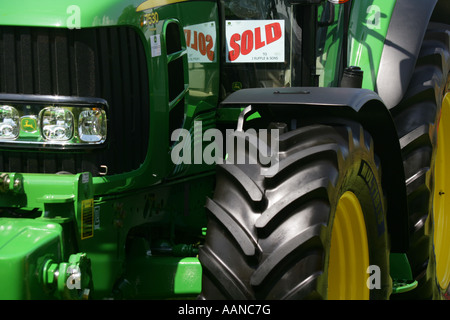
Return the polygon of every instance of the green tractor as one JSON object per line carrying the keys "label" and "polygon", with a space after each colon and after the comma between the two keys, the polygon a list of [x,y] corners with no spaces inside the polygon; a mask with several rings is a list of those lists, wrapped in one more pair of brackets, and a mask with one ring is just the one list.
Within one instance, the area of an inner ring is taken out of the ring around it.
{"label": "green tractor", "polygon": [[20,9],[12,2],[2,1],[0,11],[0,299],[405,299],[446,299],[450,280],[450,208],[450,172],[445,167],[450,131],[450,25],[450,3],[446,0],[157,0],[39,1],[25,1]]}

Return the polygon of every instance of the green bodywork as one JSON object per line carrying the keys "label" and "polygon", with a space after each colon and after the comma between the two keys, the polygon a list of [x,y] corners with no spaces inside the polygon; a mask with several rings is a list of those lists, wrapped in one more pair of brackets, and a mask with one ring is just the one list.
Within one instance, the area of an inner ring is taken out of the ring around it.
{"label": "green bodywork", "polygon": [[[89,173],[74,175],[42,174],[9,174],[11,180],[20,179],[20,189],[8,191],[0,196],[0,207],[32,212],[35,219],[2,218],[0,224],[0,287],[1,297],[5,299],[53,298],[61,295],[40,277],[46,260],[62,263],[68,260],[71,254],[84,251],[90,259],[94,286],[89,298],[111,297],[115,294],[123,296],[122,292],[114,292],[113,287],[140,262],[139,272],[147,274],[149,281],[155,279],[165,283],[165,290],[158,285],[149,285],[144,295],[154,297],[175,295],[198,294],[201,275],[201,268],[193,252],[184,253],[194,258],[173,258],[162,255],[161,259],[150,257],[149,249],[137,253],[133,241],[129,240],[125,252],[127,237],[131,229],[141,225],[148,224],[164,230],[162,238],[175,245],[173,232],[177,228],[183,228],[187,234],[196,234],[200,240],[202,229],[206,224],[203,206],[205,196],[211,194],[214,181],[214,170],[212,166],[200,165],[184,170],[177,175],[170,159],[168,139],[157,139],[170,133],[167,124],[169,103],[165,86],[167,58],[162,45],[162,55],[154,59],[148,54],[148,71],[152,76],[150,92],[151,117],[149,135],[156,138],[150,141],[146,160],[138,170],[121,174],[92,178]],[[5,2],[0,3],[0,24],[58,28],[73,27],[77,22],[73,15],[79,10],[80,24],[77,28],[103,27],[117,25],[128,25],[137,28],[143,40],[146,51],[151,52],[149,40],[151,35],[162,34],[169,18],[178,18],[183,25],[195,25],[205,21],[214,21],[218,27],[216,3],[202,2],[158,7],[158,24],[140,27],[141,19],[144,13],[135,10],[143,1],[78,1],[75,8],[72,1],[45,1],[38,4],[30,2],[24,4],[20,9],[11,3]],[[203,96],[201,101],[192,94],[186,101],[186,116],[185,127],[189,128],[195,118],[209,120],[214,127],[214,108],[218,102],[218,95]],[[95,218],[91,234],[83,239],[82,214]],[[214,79],[212,74],[218,70],[219,64],[217,60],[203,68],[207,77]],[[93,199],[93,204],[82,213],[82,203]],[[164,270],[167,275],[161,279],[158,270]],[[175,275],[175,281],[164,281],[170,275]],[[218,93],[216,80],[212,92]]]}
{"label": "green bodywork", "polygon": [[[201,265],[196,257],[197,245],[203,240],[202,230],[206,225],[204,199],[213,193],[215,170],[213,165],[176,166],[172,163],[169,126],[170,112],[183,97],[185,114],[183,128],[193,130],[195,120],[202,121],[204,131],[222,122],[236,121],[241,110],[227,110],[217,114],[216,108],[219,103],[221,59],[219,10],[216,1],[78,0],[74,7],[72,0],[49,1],[25,1],[18,4],[11,1],[1,1],[0,6],[0,25],[86,29],[121,25],[133,27],[142,39],[147,57],[150,107],[149,143],[145,162],[136,170],[120,174],[92,177],[90,173],[70,174],[40,174],[8,173],[8,182],[0,198],[0,299],[102,298],[153,298],[194,297],[201,291]],[[363,88],[373,89],[386,33],[395,0],[360,0],[355,2],[350,19],[348,64],[360,66],[366,73]],[[167,25],[174,21],[183,27],[208,23],[215,28],[214,59],[208,63],[188,63],[186,69],[188,87],[176,99],[169,102],[167,64],[176,59],[186,59],[186,44],[182,43],[182,52],[167,54],[165,47]],[[338,8],[335,12],[335,23],[322,31],[323,46],[317,58],[321,86],[337,86],[343,33],[342,10]],[[381,8],[379,28],[374,29],[367,26],[369,5]],[[161,35],[160,53],[153,56],[151,38],[156,35]],[[80,285],[69,291],[70,284]],[[143,241],[142,233],[151,235]],[[150,23],[142,23],[144,18],[151,19]],[[79,274],[67,270],[80,270]]]}
{"label": "green bodywork", "polygon": [[348,65],[353,66],[359,66],[364,71],[363,88],[376,91],[376,81],[380,62],[390,21],[395,5],[396,1],[384,0],[363,0],[361,1],[355,1],[353,5],[353,10],[350,18],[349,27],[348,52],[349,52]]}

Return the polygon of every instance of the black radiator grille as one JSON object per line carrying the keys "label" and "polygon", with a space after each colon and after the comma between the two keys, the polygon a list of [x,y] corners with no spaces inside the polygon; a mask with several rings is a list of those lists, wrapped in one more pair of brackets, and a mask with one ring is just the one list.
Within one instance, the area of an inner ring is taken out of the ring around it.
{"label": "black radiator grille", "polygon": [[98,176],[100,166],[105,165],[108,169],[108,174],[115,174],[135,170],[144,162],[148,146],[149,120],[149,83],[145,53],[141,39],[134,29],[127,27],[112,27],[72,30],[52,28],[0,27],[0,93],[73,96],[80,97],[95,97],[104,99],[109,103],[108,124],[108,142],[106,148],[74,153],[67,150],[30,150],[4,149],[0,150],[0,171],[39,173],[50,173],[65,172],[76,173],[90,171],[94,176]]}

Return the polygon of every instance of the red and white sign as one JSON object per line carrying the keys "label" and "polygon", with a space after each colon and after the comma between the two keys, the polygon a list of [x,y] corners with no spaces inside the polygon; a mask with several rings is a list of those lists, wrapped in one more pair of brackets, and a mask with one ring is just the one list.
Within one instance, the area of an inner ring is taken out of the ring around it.
{"label": "red and white sign", "polygon": [[226,26],[227,56],[225,61],[235,63],[281,63],[285,61],[285,35],[284,20],[226,20]]}
{"label": "red and white sign", "polygon": [[184,28],[185,37],[186,41],[188,57],[188,61],[191,63],[207,63],[214,62],[216,58],[215,52],[216,36],[216,29],[215,22],[208,22],[206,23],[189,26]]}

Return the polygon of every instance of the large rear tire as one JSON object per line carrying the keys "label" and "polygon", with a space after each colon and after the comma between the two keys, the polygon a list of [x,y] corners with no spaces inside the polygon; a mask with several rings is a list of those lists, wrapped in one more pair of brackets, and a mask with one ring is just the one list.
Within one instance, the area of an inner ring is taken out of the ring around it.
{"label": "large rear tire", "polygon": [[443,133],[450,128],[450,118],[448,114],[450,106],[449,86],[450,54],[450,26],[441,24],[430,23],[426,33],[412,79],[402,102],[391,110],[397,127],[404,163],[407,192],[410,232],[410,242],[408,256],[412,269],[413,275],[419,284],[415,290],[398,296],[400,298],[418,298],[422,299],[439,298],[446,293],[450,279],[447,274],[450,270],[450,239],[448,231],[450,226],[449,209],[446,214],[444,208],[450,206],[445,200],[450,194],[450,176],[445,173],[445,164],[450,158],[450,151],[448,145],[449,136]]}
{"label": "large rear tire", "polygon": [[[341,125],[310,125],[280,135],[278,171],[274,171],[259,164],[224,164],[218,169],[217,184],[213,200],[208,199],[206,206],[209,212],[205,244],[200,248],[199,257],[203,267],[202,292],[200,298],[209,299],[387,299],[392,289],[388,266],[387,228],[385,222],[385,207],[381,184],[381,175],[371,136],[357,124],[349,122]],[[367,280],[374,264],[379,272],[373,275],[373,282]],[[252,156],[247,151],[247,161]]]}

